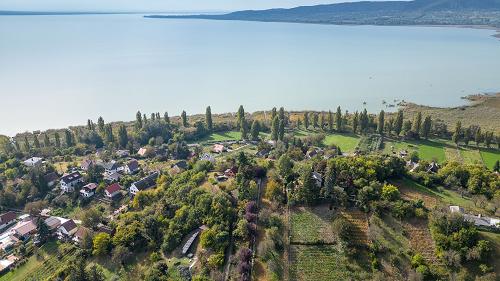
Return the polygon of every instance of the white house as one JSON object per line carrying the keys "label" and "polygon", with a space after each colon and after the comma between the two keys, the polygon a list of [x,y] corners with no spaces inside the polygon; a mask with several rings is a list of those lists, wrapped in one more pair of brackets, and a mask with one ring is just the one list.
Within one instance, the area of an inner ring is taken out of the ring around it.
{"label": "white house", "polygon": [[97,184],[95,183],[90,183],[86,185],[80,190],[80,193],[83,197],[88,198],[92,197],[95,193],[97,188]]}
{"label": "white house", "polygon": [[4,229],[4,228],[13,223],[16,221],[17,215],[14,213],[10,211],[1,215],[0,216],[0,230]]}
{"label": "white house", "polygon": [[33,167],[38,166],[42,164],[43,159],[39,157],[33,157],[24,161],[24,164],[29,167]]}
{"label": "white house", "polygon": [[82,176],[79,172],[73,172],[64,176],[60,179],[61,189],[64,192],[70,192],[74,191],[75,186],[76,186],[84,181],[83,177]]}
{"label": "white house", "polygon": [[121,186],[117,183],[115,183],[109,186],[105,189],[105,196],[111,199],[120,194]]}
{"label": "white house", "polygon": [[204,153],[200,158],[201,161],[208,161],[212,163],[215,163],[216,160],[214,156],[208,153]]}
{"label": "white house", "polygon": [[108,182],[109,183],[115,182],[119,180],[120,179],[122,175],[116,171],[112,171],[114,172],[106,172],[103,174],[104,178],[104,180]]}
{"label": "white house", "polygon": [[60,225],[58,229],[58,234],[59,232],[60,236],[71,236],[76,233],[77,230],[77,226],[75,222],[71,219],[68,220]]}
{"label": "white house", "polygon": [[19,223],[12,229],[14,234],[18,237],[22,239],[26,239],[31,235],[37,232],[37,228],[33,221],[29,220],[28,221],[24,221]]}
{"label": "white house", "polygon": [[132,158],[127,164],[123,166],[123,172],[127,174],[134,174],[139,171],[139,164],[137,160],[133,159]]}
{"label": "white house", "polygon": [[130,186],[129,191],[131,195],[135,195],[137,192],[152,188],[156,186],[156,181],[159,176],[159,172],[156,172],[152,174],[136,182],[135,182]]}
{"label": "white house", "polygon": [[105,170],[105,172],[110,173],[117,172],[119,167],[118,163],[116,161],[112,160],[112,161],[105,163],[102,165]]}

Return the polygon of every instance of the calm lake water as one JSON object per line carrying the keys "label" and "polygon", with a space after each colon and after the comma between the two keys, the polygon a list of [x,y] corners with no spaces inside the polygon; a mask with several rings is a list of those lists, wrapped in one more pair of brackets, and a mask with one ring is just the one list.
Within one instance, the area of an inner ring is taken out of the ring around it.
{"label": "calm lake water", "polygon": [[500,90],[500,41],[492,37],[493,31],[455,28],[344,26],[222,21],[147,19],[139,15],[84,15],[80,16],[0,16],[0,133],[11,135],[26,130],[53,128],[85,123],[88,118],[96,119],[101,115],[108,121],[133,119],[137,110],[147,113],[169,111],[170,115],[177,115],[184,109],[190,114],[204,112],[206,105],[211,105],[214,113],[234,111],[242,103],[248,111],[269,109],[275,106],[284,106],[288,109],[329,110],[341,105],[345,110],[362,110],[364,101],[371,112],[383,109],[382,100],[392,103],[396,98],[439,107],[462,104],[461,96],[481,92]]}

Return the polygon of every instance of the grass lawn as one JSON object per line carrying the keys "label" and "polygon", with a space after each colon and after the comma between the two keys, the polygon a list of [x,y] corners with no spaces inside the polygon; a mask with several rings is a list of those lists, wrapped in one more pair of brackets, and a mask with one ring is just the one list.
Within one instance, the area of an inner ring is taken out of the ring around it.
{"label": "grass lawn", "polygon": [[476,149],[466,148],[462,148],[461,146],[460,153],[462,158],[464,162],[464,163],[473,164],[481,164],[483,163],[480,152]]}
{"label": "grass lawn", "polygon": [[436,190],[428,188],[405,177],[404,179],[392,181],[392,183],[398,186],[404,185],[405,187],[416,190],[428,196],[434,196],[438,198],[442,203],[449,205],[458,205],[468,210],[476,212],[481,212],[481,210],[474,206],[474,203],[470,200],[466,198],[461,197],[458,193],[452,190],[444,189],[442,193]]}
{"label": "grass lawn", "polygon": [[429,161],[436,160],[439,162],[444,162],[446,158],[445,155],[445,147],[447,147],[447,144],[441,141],[437,140],[431,140],[409,141],[388,140],[385,144],[384,152],[388,154],[392,154],[392,149],[397,153],[402,150],[406,150],[410,153],[414,151],[417,151],[420,159],[428,160]]}
{"label": "grass lawn", "polygon": [[482,231],[480,231],[480,235],[481,239],[485,239],[488,240],[492,243],[493,253],[493,258],[491,259],[492,263],[490,266],[493,266],[494,271],[496,272],[497,276],[500,276],[500,233],[494,233]]}
{"label": "grass lawn", "polygon": [[241,133],[238,131],[231,131],[227,132],[219,132],[213,133],[197,141],[198,143],[211,142],[227,141],[236,140],[240,140],[241,138]]}
{"label": "grass lawn", "polygon": [[332,225],[334,215],[332,211],[328,210],[328,206],[318,206],[313,208],[299,207],[294,209],[291,213],[291,242],[302,243],[315,243],[319,242],[334,243],[334,237]]}
{"label": "grass lawn", "polygon": [[496,161],[500,160],[500,150],[496,149],[493,149],[481,148],[480,151],[481,156],[484,163],[488,168],[493,169],[494,165]]}
{"label": "grass lawn", "polygon": [[351,260],[337,250],[336,245],[292,245],[290,250],[291,254],[290,273],[290,280],[303,281],[334,280],[369,280],[370,276],[366,269],[358,264],[359,260]]}
{"label": "grass lawn", "polygon": [[330,135],[326,135],[324,142],[325,145],[330,145],[334,144],[340,147],[342,152],[354,152],[360,140],[359,136],[347,134],[328,134]]}

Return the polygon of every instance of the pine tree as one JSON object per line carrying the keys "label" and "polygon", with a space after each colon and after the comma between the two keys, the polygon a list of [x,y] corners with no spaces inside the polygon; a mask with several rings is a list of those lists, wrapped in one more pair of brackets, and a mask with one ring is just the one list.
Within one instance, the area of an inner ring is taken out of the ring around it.
{"label": "pine tree", "polygon": [[59,148],[61,147],[60,136],[58,132],[55,132],[54,136],[55,138],[55,145],[58,149]]}
{"label": "pine tree", "polygon": [[305,112],[304,115],[304,122],[305,130],[308,130],[310,124],[309,121],[309,116],[308,112]]}
{"label": "pine tree", "polygon": [[279,115],[278,115],[280,120],[285,120],[285,111],[283,107],[280,107],[279,111]]}
{"label": "pine tree", "polygon": [[[141,129],[143,126],[142,115],[140,111],[139,110],[136,114],[136,118],[135,127],[137,130]],[[104,121],[103,119],[102,128],[102,132],[104,132]],[[100,125],[99,123],[99,128],[101,128]]]}
{"label": "pine tree", "polygon": [[164,116],[164,120],[167,125],[170,125],[170,119],[167,111],[166,113],[165,111]]}
{"label": "pine tree", "polygon": [[66,145],[67,147],[71,147],[74,146],[73,135],[72,131],[71,131],[68,129],[66,129],[65,132],[65,139]]}
{"label": "pine tree", "polygon": [[281,142],[282,141],[284,140],[285,128],[285,121],[284,119],[280,119],[279,122],[279,133],[278,138]]}
{"label": "pine tree", "polygon": [[142,117],[143,121],[143,126],[146,126],[148,124],[148,120],[146,114],[143,114],[143,119]]}
{"label": "pine tree", "polygon": [[271,130],[271,139],[275,141],[277,141],[279,137],[279,120],[278,116],[275,116],[272,123]]}
{"label": "pine tree", "polygon": [[343,119],[342,118],[342,114],[340,106],[338,106],[335,117],[336,123],[336,128],[338,132],[342,131],[342,123]]}
{"label": "pine tree", "polygon": [[414,119],[414,120],[412,124],[412,131],[415,135],[419,135],[421,131],[422,117],[422,116],[421,112],[418,112]]}
{"label": "pine tree", "polygon": [[30,152],[31,151],[31,147],[27,137],[25,134],[24,139],[24,148],[26,152]]}
{"label": "pine tree", "polygon": [[333,132],[333,121],[334,123],[333,112],[332,114],[331,110],[329,110],[328,115],[328,121],[329,131],[332,132]]}
{"label": "pine tree", "polygon": [[51,145],[49,138],[46,132],[44,135],[44,147],[50,147]]}
{"label": "pine tree", "polygon": [[33,136],[33,141],[35,148],[39,149],[40,147],[40,143],[38,139],[38,137],[35,133]]}
{"label": "pine tree", "polygon": [[182,111],[181,115],[182,123],[183,127],[187,128],[188,126],[187,114],[186,111]]}
{"label": "pine tree", "polygon": [[260,129],[260,125],[258,121],[256,120],[254,120],[251,127],[250,133],[252,140],[258,140],[259,138]]}
{"label": "pine tree", "polygon": [[121,125],[119,128],[118,134],[118,138],[119,144],[121,148],[126,148],[128,143],[128,136],[127,131],[125,125]]}
{"label": "pine tree", "polygon": [[378,134],[383,135],[384,131],[385,121],[385,113],[383,109],[379,114],[378,119],[378,123],[377,130]]}
{"label": "pine tree", "polygon": [[454,134],[453,132],[452,140],[454,143],[458,145],[458,144],[461,139],[462,133],[461,123],[459,120],[456,124]]}
{"label": "pine tree", "polygon": [[403,117],[403,111],[401,110],[399,110],[394,124],[394,131],[397,136],[399,136],[402,130],[404,118]]}
{"label": "pine tree", "polygon": [[213,128],[212,117],[211,108],[209,105],[206,109],[206,115],[205,117],[208,131],[212,132]]}
{"label": "pine tree", "polygon": [[356,111],[353,118],[353,133],[356,134],[357,132],[358,127],[359,123],[359,115],[358,111]]}
{"label": "pine tree", "polygon": [[313,113],[313,127],[316,128],[318,127],[318,118],[319,120],[318,115],[317,113]]}
{"label": "pine tree", "polygon": [[[104,131],[104,127],[105,123],[103,118],[101,115],[98,119],[97,123],[98,122],[97,126],[98,124],[98,129],[100,133],[103,133]],[[139,115],[140,117],[140,112]]]}
{"label": "pine tree", "polygon": [[430,116],[426,116],[422,125],[421,129],[421,133],[420,135],[426,139],[428,139],[432,125],[432,120]]}

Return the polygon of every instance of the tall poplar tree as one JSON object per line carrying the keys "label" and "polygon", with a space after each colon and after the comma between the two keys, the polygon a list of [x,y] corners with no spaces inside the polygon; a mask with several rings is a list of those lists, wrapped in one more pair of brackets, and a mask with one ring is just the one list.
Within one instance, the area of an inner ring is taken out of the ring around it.
{"label": "tall poplar tree", "polygon": [[337,131],[341,131],[342,129],[342,114],[340,106],[338,106],[335,117],[336,121],[336,127]]}
{"label": "tall poplar tree", "polygon": [[381,110],[378,117],[378,123],[377,130],[378,134],[383,135],[384,131],[385,119],[385,114],[384,110]]}
{"label": "tall poplar tree", "polygon": [[309,119],[309,115],[308,112],[304,112],[304,122],[305,130],[309,130],[308,129],[310,125]]}
{"label": "tall poplar tree", "polygon": [[213,129],[212,117],[211,108],[209,105],[206,109],[205,119],[208,131],[210,131],[210,133]]}
{"label": "tall poplar tree", "polygon": [[279,137],[279,124],[280,122],[278,116],[275,116],[272,123],[271,130],[271,139],[275,141],[277,141]]}
{"label": "tall poplar tree", "polygon": [[188,127],[188,124],[187,115],[186,111],[183,110],[181,114],[182,123],[183,127]]}
{"label": "tall poplar tree", "polygon": [[399,110],[397,114],[397,116],[394,125],[394,131],[397,136],[399,136],[402,130],[404,118],[403,117],[403,111],[401,110]]}

